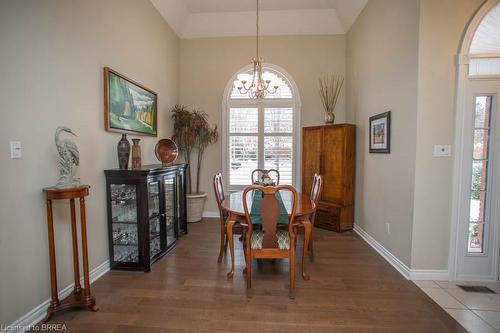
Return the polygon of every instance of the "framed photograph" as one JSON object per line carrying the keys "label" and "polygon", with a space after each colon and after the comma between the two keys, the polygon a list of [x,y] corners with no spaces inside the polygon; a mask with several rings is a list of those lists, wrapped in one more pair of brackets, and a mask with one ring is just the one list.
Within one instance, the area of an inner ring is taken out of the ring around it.
{"label": "framed photograph", "polygon": [[157,136],[157,93],[126,77],[107,67],[104,67],[104,99],[105,121],[105,127],[107,131],[126,133],[140,134],[152,136]]}
{"label": "framed photograph", "polygon": [[369,153],[390,153],[390,147],[391,125],[391,112],[390,111],[373,116],[369,118]]}

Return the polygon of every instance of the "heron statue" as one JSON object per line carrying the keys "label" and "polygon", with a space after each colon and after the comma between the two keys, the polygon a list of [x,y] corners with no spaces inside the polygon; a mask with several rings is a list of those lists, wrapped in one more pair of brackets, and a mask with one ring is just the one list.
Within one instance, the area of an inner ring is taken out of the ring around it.
{"label": "heron statue", "polygon": [[68,139],[61,139],[60,136],[63,132],[76,136],[70,128],[62,126],[56,128],[55,135],[55,142],[59,156],[59,170],[60,176],[58,181],[56,185],[57,188],[68,188],[80,186],[80,179],[73,175],[74,166],[79,164],[79,152],[77,147],[75,143]]}

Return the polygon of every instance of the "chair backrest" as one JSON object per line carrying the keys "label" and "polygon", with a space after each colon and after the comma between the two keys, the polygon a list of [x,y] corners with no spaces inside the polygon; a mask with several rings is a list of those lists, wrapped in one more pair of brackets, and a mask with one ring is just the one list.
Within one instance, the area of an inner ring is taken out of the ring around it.
{"label": "chair backrest", "polygon": [[274,172],[275,179],[274,177],[276,187],[277,186],[279,185],[280,178],[280,174],[278,170],[276,169],[256,169],[252,171],[251,176],[252,184],[254,184],[262,180],[262,176],[265,175],[269,176],[272,180],[273,179],[270,174]]}
{"label": "chair backrest", "polygon": [[323,183],[322,176],[316,173],[315,172],[313,179],[312,187],[310,195],[310,199],[314,202],[316,207],[317,207],[319,200],[320,199],[323,187]]}
{"label": "chair backrest", "polygon": [[290,234],[295,232],[293,225],[297,208],[298,196],[297,191],[291,185],[273,186],[265,186],[254,185],[246,187],[242,195],[243,204],[246,220],[248,223],[248,236],[251,237],[252,233],[252,217],[248,207],[248,202],[247,197],[249,194],[254,195],[261,195],[255,191],[258,190],[262,193],[263,197],[260,203],[259,212],[264,234],[262,248],[278,248],[277,228],[280,216],[280,203],[276,195],[277,192],[282,191],[289,191],[293,194],[292,208],[289,212],[288,222],[288,231]]}
{"label": "chair backrest", "polygon": [[213,183],[214,191],[216,199],[220,213],[222,213],[222,205],[221,207],[222,202],[225,198],[225,196],[223,186],[223,180],[222,175],[221,173],[217,173],[213,178]]}

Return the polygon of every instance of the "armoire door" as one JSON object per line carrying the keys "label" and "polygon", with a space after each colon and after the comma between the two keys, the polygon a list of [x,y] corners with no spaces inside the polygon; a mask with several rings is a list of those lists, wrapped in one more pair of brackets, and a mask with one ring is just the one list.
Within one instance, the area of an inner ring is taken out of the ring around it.
{"label": "armoire door", "polygon": [[302,170],[302,192],[306,194],[310,193],[312,186],[313,177],[315,173],[320,173],[323,132],[322,127],[303,128],[303,139]]}
{"label": "armoire door", "polygon": [[322,174],[325,186],[324,186],[321,200],[324,201],[341,205],[345,205],[344,190],[344,177],[343,173],[345,161],[345,128],[342,126],[325,126],[323,132],[322,162],[321,167],[321,174]]}

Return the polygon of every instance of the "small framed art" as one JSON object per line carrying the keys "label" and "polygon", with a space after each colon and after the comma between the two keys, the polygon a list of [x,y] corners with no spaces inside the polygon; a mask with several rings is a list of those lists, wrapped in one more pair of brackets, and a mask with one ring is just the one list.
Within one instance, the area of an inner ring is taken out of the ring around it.
{"label": "small framed art", "polygon": [[391,111],[383,113],[373,116],[369,118],[369,153],[390,153],[391,121]]}

